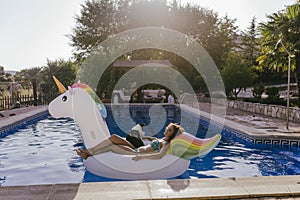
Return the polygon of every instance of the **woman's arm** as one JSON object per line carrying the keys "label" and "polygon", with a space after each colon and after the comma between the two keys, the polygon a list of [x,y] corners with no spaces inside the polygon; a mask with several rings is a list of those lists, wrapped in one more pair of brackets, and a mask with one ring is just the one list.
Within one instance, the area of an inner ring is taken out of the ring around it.
{"label": "woman's arm", "polygon": [[131,158],[136,161],[143,159],[160,159],[164,156],[166,155],[167,151],[169,148],[169,144],[164,145],[161,149],[160,152],[156,153],[142,154],[143,155],[139,154],[138,153],[135,157]]}

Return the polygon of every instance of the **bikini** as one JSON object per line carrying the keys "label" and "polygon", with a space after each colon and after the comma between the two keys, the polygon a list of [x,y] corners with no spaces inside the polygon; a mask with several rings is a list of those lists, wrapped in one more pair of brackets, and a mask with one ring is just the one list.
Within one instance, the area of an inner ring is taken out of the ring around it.
{"label": "bikini", "polygon": [[[152,140],[150,144],[149,142],[149,144],[153,150],[155,152],[159,152],[160,150],[160,144],[159,140],[155,139],[156,140]],[[134,152],[135,150],[138,154],[139,151],[139,148],[134,148]]]}
{"label": "bikini", "polygon": [[159,140],[155,139],[157,140],[152,140],[150,144],[150,145],[154,151],[159,152],[160,150],[160,144]]}

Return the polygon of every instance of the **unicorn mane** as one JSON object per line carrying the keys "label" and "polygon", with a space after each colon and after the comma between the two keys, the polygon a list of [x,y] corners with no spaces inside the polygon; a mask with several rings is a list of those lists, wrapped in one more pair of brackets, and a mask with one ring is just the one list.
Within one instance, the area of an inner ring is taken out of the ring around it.
{"label": "unicorn mane", "polygon": [[107,112],[105,107],[103,103],[97,95],[87,84],[81,83],[73,83],[75,84],[71,85],[71,88],[80,88],[86,91],[91,97],[95,102],[103,118],[106,118],[107,116]]}

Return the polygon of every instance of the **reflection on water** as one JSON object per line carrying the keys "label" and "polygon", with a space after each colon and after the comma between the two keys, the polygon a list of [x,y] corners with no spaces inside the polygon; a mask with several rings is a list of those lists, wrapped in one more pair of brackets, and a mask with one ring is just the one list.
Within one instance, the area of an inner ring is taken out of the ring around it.
{"label": "reflection on water", "polygon": [[[54,119],[50,117],[21,129],[14,133],[0,139],[0,185],[6,186],[11,185],[24,185],[66,183],[92,182],[105,181],[114,181],[114,180],[102,177],[96,176],[86,171],[81,158],[76,155],[75,150],[83,147],[80,130],[72,120],[64,119]],[[266,176],[291,175],[300,174],[300,153],[298,149],[261,148],[254,148],[225,132],[220,144],[210,153],[206,157],[193,159],[189,168],[184,174],[177,178],[182,179],[199,178],[222,177],[261,176]],[[191,126],[195,126],[195,120],[193,117],[184,115],[178,110],[167,110],[166,114],[168,117],[165,125],[171,122],[180,122],[181,117],[188,118]],[[131,117],[136,122],[142,122],[150,124],[150,118],[149,109],[140,109],[140,111],[131,110]],[[109,117],[108,122],[110,131],[125,136],[126,133],[119,129],[113,118]],[[208,122],[200,120],[197,136],[202,138],[207,129]],[[174,190],[184,188],[185,184],[170,182]],[[156,136],[162,137],[163,128]],[[120,118],[129,116],[120,114]],[[190,127],[183,127],[188,131]]]}
{"label": "reflection on water", "polygon": [[81,182],[84,171],[84,167],[81,159],[79,159],[75,152],[76,146],[82,146],[81,138],[79,130],[73,121],[65,119],[61,119],[55,120],[49,117],[50,118],[45,119],[21,129],[14,133],[4,137],[0,143],[1,152],[0,159],[0,184],[5,186],[10,185],[25,185],[40,184],[63,183],[72,183]]}
{"label": "reflection on water", "polygon": [[297,159],[293,159],[289,156],[290,154],[294,155],[297,150],[295,149],[279,149],[268,147],[270,148],[265,147],[264,149],[258,148],[252,148],[248,147],[244,144],[235,141],[229,138],[223,137],[218,146],[206,157],[192,160],[190,168],[198,170],[190,170],[188,174],[192,177],[232,177],[255,176],[267,176],[290,175],[300,174],[300,164]]}

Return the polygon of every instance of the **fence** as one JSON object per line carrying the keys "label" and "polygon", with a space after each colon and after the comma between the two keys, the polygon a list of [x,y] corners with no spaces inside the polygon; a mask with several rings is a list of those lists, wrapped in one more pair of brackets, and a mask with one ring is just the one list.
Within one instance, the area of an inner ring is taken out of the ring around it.
{"label": "fence", "polygon": [[39,105],[48,104],[55,96],[52,94],[48,95],[38,95],[36,100],[35,100],[33,95],[28,95],[10,96],[0,96],[0,110],[3,110],[10,109],[22,106],[26,106]]}

